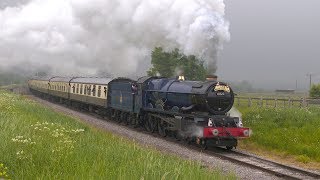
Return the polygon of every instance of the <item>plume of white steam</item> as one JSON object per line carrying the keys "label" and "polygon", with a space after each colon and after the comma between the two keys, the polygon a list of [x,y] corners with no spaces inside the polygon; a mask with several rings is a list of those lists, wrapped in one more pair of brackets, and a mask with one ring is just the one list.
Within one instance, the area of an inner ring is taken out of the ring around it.
{"label": "plume of white steam", "polygon": [[242,113],[237,109],[238,108],[232,107],[227,114],[229,116],[234,117],[238,117],[239,119],[238,127],[239,125],[239,127],[243,127],[242,118]]}
{"label": "plume of white steam", "polygon": [[223,42],[229,40],[229,24],[224,18],[224,0],[89,0],[31,0],[27,3],[16,7],[10,7],[0,10],[0,68],[8,68],[19,65],[32,71],[40,67],[51,67],[52,73],[65,75],[94,74],[98,72],[106,72],[116,75],[143,75],[150,65],[150,57],[152,49],[158,45],[167,50],[178,48],[187,55],[194,55],[205,61],[209,70],[215,71],[216,67],[217,53],[222,47]]}

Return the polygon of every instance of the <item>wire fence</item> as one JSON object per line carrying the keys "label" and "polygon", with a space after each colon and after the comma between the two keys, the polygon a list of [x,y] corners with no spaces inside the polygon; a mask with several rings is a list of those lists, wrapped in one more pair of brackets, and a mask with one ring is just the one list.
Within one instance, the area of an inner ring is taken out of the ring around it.
{"label": "wire fence", "polygon": [[235,105],[239,106],[256,107],[265,107],[284,108],[289,108],[296,107],[303,108],[307,107],[311,105],[320,105],[320,99],[311,99],[303,98],[299,99],[283,98],[275,98],[255,97],[245,97],[237,96],[239,97],[235,97]]}

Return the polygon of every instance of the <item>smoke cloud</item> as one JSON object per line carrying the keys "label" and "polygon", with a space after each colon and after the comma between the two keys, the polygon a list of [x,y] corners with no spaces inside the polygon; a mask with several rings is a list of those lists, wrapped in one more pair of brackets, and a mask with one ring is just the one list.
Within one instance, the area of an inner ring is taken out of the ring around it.
{"label": "smoke cloud", "polygon": [[167,50],[178,48],[187,55],[194,55],[205,61],[208,69],[214,72],[216,68],[217,55],[224,42],[229,40],[229,24],[224,18],[224,0],[103,0],[31,0],[26,3],[0,9],[0,68],[5,69],[20,66],[31,72],[37,71],[40,67],[46,67],[51,74],[74,75],[92,75],[102,72],[116,76],[141,75],[150,67],[151,52],[154,47],[160,46]]}
{"label": "smoke cloud", "polygon": [[228,111],[230,112],[227,112],[227,115],[233,117],[237,117],[239,118],[239,122],[238,125],[237,123],[238,127],[243,127],[242,116],[242,114],[237,108],[233,107]]}

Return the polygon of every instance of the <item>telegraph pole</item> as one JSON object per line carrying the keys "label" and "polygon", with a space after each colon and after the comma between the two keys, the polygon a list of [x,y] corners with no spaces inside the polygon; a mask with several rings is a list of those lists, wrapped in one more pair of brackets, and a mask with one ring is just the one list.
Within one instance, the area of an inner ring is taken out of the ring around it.
{"label": "telegraph pole", "polygon": [[311,91],[312,81],[312,74],[310,72],[309,79],[309,88]]}
{"label": "telegraph pole", "polygon": [[311,90],[312,84],[312,78],[313,74],[311,73],[307,74],[308,77],[309,75],[309,90]]}

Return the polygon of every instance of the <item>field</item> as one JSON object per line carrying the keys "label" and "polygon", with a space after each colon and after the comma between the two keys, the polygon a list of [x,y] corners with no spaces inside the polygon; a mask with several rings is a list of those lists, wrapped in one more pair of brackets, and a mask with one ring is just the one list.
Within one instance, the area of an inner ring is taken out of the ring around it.
{"label": "field", "polygon": [[247,103],[240,103],[240,107],[235,103],[236,106],[243,115],[243,119],[245,126],[252,128],[253,132],[252,137],[241,142],[243,147],[253,147],[259,149],[263,149],[273,153],[277,153],[282,156],[293,156],[296,161],[304,163],[314,162],[316,163],[320,163],[320,106],[311,106],[303,108],[297,106],[280,106],[276,107],[272,106],[265,106],[261,107],[256,105],[248,106]]}
{"label": "field", "polygon": [[38,104],[23,97],[6,92],[0,90],[0,135],[1,139],[0,148],[0,179],[236,179],[234,174],[222,174],[221,172],[204,168],[198,162],[183,160],[171,155],[165,155],[151,149],[147,149],[127,140],[93,128],[81,123],[70,117],[56,113]]}

